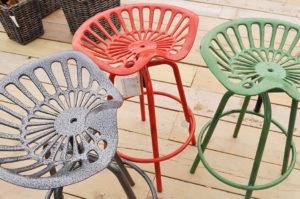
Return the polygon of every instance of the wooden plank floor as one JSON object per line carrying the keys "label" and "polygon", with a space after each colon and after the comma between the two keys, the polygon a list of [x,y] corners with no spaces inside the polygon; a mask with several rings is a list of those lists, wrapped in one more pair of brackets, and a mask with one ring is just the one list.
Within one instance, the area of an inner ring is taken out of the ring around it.
{"label": "wooden plank floor", "polygon": [[[300,0],[254,0],[250,1],[242,0],[123,0],[121,4],[127,4],[147,2],[172,4],[192,10],[199,15],[200,19],[197,37],[193,48],[189,56],[179,63],[182,78],[189,104],[196,116],[197,126],[196,134],[198,134],[201,128],[213,115],[221,97],[225,90],[210,72],[200,56],[199,47],[201,40],[208,30],[226,21],[243,17],[261,17],[278,18],[300,24]],[[258,141],[262,124],[261,120],[250,116],[246,116],[238,139],[233,139],[232,135],[237,115],[224,117],[218,126],[206,153],[207,158],[211,165],[222,175],[237,182],[246,183],[250,172]],[[189,170],[197,151],[196,147],[191,146],[174,158],[161,164],[163,177],[164,191],[158,195],[160,199],[226,199],[243,198],[244,192],[225,185],[218,181],[207,172],[201,164],[195,174],[190,174]],[[62,11],[60,10],[43,19],[45,34],[40,38],[25,46],[20,45],[8,39],[2,27],[0,27],[0,79],[23,64],[37,58],[57,52],[73,49],[70,44],[72,38]],[[124,103],[119,112],[119,150],[128,154],[143,157],[151,157],[151,144],[149,134],[149,124],[140,122],[139,105],[135,99]],[[160,152],[163,156],[176,148],[186,139],[187,128],[179,105],[164,98],[156,97]],[[105,171],[85,181],[65,188],[66,199],[110,199],[125,198],[124,193],[114,177],[109,172]],[[258,178],[257,183],[265,183],[280,176],[280,172],[285,138],[276,128],[272,127]],[[300,156],[298,152],[296,167],[289,178],[281,184],[270,189],[254,192],[253,198],[266,199],[300,199]],[[0,181],[0,199],[6,199],[43,198],[45,191],[40,191],[25,189]],[[151,69],[151,74],[154,81],[154,87],[158,90],[167,91],[177,95],[175,82],[169,70],[163,66]],[[289,109],[291,101],[285,94],[274,94],[270,96],[273,104],[273,117],[284,124],[288,123]],[[152,198],[149,190],[143,181],[138,175],[131,171],[137,183],[134,189],[138,199]],[[228,108],[240,108],[243,99],[239,96],[234,96],[229,103]],[[140,165],[155,182],[153,164],[138,164]],[[298,118],[295,129],[295,143],[300,144],[300,123]],[[0,98],[0,103],[4,103],[10,106],[9,102]],[[250,102],[250,106],[254,107],[255,101],[254,97]]]}

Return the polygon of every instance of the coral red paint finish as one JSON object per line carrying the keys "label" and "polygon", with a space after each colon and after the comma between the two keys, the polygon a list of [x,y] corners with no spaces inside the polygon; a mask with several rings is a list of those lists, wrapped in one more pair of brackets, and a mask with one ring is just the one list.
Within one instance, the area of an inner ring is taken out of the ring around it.
{"label": "coral red paint finish", "polygon": [[[128,75],[137,72],[147,64],[153,57],[162,57],[170,60],[177,61],[186,57],[193,45],[197,30],[198,22],[198,16],[192,12],[178,7],[168,5],[148,4],[137,4],[114,8],[98,14],[86,21],[77,31],[74,36],[72,44],[75,49],[85,53],[100,67],[107,72],[119,75]],[[109,25],[113,31],[107,31],[103,28],[103,24]],[[111,18],[118,18],[119,25],[112,22]],[[115,34],[110,34],[107,32],[112,32]]]}
{"label": "coral red paint finish", "polygon": [[[114,8],[98,14],[86,21],[78,30],[75,34],[72,42],[74,49],[81,51],[87,55],[103,70],[110,73],[110,78],[113,83],[115,76],[126,76],[134,73],[138,73],[140,77],[142,95],[140,96],[141,120],[146,121],[144,95],[147,96],[151,134],[153,153],[153,158],[141,158],[133,157],[120,153],[121,157],[133,161],[143,163],[154,163],[156,176],[157,188],[158,192],[162,192],[162,184],[161,177],[160,162],[173,157],[183,150],[191,143],[195,146],[196,142],[194,135],[195,127],[195,121],[194,116],[187,103],[177,63],[175,62],[184,59],[191,49],[196,35],[198,24],[198,16],[192,12],[181,8],[168,5],[150,4],[137,4]],[[154,95],[161,95],[174,100],[181,104],[186,120],[190,125],[188,130],[190,134],[184,144],[174,151],[164,156],[160,156],[157,130],[155,104]],[[179,94],[179,98],[168,93],[153,90],[152,82],[148,68],[162,64],[170,66],[175,76],[176,84]],[[119,23],[113,23],[112,19],[113,19]],[[104,26],[110,28],[104,30]]]}

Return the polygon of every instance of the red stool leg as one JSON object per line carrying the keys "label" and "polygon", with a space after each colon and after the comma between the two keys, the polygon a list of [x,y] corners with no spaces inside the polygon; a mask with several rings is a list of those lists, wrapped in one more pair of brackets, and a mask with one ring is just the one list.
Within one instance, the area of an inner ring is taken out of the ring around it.
{"label": "red stool leg", "polygon": [[[189,109],[187,103],[187,101],[185,95],[184,89],[183,87],[179,69],[177,64],[174,62],[167,60],[153,60],[155,61],[151,61],[151,63],[147,66],[153,66],[157,65],[166,64],[172,67],[175,78],[178,91],[182,106],[186,121],[189,122],[191,121],[191,117],[189,113]],[[195,135],[194,135],[191,141],[192,146],[193,145],[196,145],[196,140]],[[189,131],[191,127],[192,126],[190,126]],[[191,132],[190,130],[189,132]]]}
{"label": "red stool leg", "polygon": [[[140,104],[141,116],[141,120],[144,121],[146,120],[145,109],[144,97],[143,90],[144,92],[143,85],[143,79],[141,71],[139,74],[140,81],[141,93],[140,97],[139,95],[140,100]],[[114,84],[114,82],[116,75],[112,74],[110,74],[109,77],[110,81]]]}
{"label": "red stool leg", "polygon": [[[149,72],[147,67],[146,66],[143,70],[144,73],[143,73],[146,86],[147,96],[148,102],[149,116],[150,122],[151,136],[152,140],[153,156],[154,158],[158,158],[159,156],[159,150],[156,121],[155,106],[154,98],[154,94]],[[161,170],[159,161],[154,163],[155,169],[155,173],[157,186],[157,190],[158,192],[162,192],[162,187]]]}
{"label": "red stool leg", "polygon": [[139,72],[140,85],[141,89],[141,95],[139,96],[140,100],[140,104],[141,116],[141,120],[144,121],[146,120],[145,110],[144,95],[144,91],[143,80],[143,76],[142,72]]}
{"label": "red stool leg", "polygon": [[110,74],[109,77],[110,81],[114,84],[114,82],[116,75],[112,74]]}
{"label": "red stool leg", "polygon": [[[189,122],[191,118],[190,117],[188,109],[187,101],[185,95],[184,89],[183,87],[181,78],[180,73],[178,66],[175,62],[172,62],[168,61],[168,63],[173,69],[174,74],[176,81],[176,83],[178,90],[181,101],[181,102],[185,116],[187,122]],[[191,141],[192,145],[196,145],[196,139],[194,135],[193,138]]]}
{"label": "red stool leg", "polygon": [[[110,81],[114,84],[115,79],[116,75],[112,74],[110,74],[109,77]],[[109,95],[107,99],[110,100],[113,98],[110,96]]]}

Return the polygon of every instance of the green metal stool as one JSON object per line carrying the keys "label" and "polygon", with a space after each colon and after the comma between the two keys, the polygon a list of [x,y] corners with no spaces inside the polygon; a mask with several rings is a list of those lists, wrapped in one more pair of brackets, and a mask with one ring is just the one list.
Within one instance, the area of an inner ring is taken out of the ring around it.
{"label": "green metal stool", "polygon": [[[296,48],[300,37],[300,26],[282,21],[267,19],[241,19],[228,22],[221,25],[215,28],[206,35],[202,41],[201,48],[201,53],[210,70],[216,77],[228,90],[222,99],[213,118],[203,128],[200,133],[198,143],[198,154],[191,169],[191,173],[194,173],[201,159],[203,164],[211,174],[224,183],[236,188],[246,190],[245,198],[251,198],[253,190],[260,190],[272,187],[278,184],[287,178],[295,166],[296,160],[296,153],[295,146],[292,140],[297,111],[298,102],[300,99],[300,50]],[[220,175],[209,165],[204,156],[204,152],[211,138],[217,124],[222,117],[238,112],[239,114],[233,137],[237,137],[245,114],[251,114],[264,118],[261,134],[252,169],[250,178],[247,185],[239,184],[226,179]],[[269,183],[261,185],[255,185],[256,179],[262,158],[271,123],[278,127],[287,136],[282,169],[282,175],[277,179]],[[292,99],[288,129],[286,130],[277,122],[272,119],[271,105],[268,92],[286,92]],[[241,109],[223,112],[227,102],[234,94],[245,96],[244,101]],[[263,114],[253,111],[247,110],[251,96],[258,96],[262,101],[264,108]],[[246,37],[242,37],[243,33]]]}

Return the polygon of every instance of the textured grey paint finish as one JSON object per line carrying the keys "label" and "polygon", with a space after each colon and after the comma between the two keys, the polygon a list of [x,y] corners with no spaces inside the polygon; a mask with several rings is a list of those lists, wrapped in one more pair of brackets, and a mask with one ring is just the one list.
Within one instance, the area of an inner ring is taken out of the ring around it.
{"label": "textured grey paint finish", "polygon": [[[121,95],[104,74],[91,60],[81,53],[73,51],[68,51],[43,58],[24,65],[5,77],[0,83],[1,99],[6,98],[13,106],[0,102],[0,110],[5,114],[0,114],[0,124],[8,130],[0,133],[0,178],[8,182],[25,187],[41,189],[47,189],[61,187],[81,181],[106,168],[113,158],[117,148],[117,108],[121,106],[123,100]],[[47,79],[36,74],[37,70],[43,70],[50,80],[47,85],[40,82]],[[63,70],[62,74],[55,73],[51,68],[54,61]],[[59,76],[64,79],[66,87],[59,86]],[[89,159],[89,155],[95,155],[99,158],[94,162]],[[36,87],[35,91],[26,86],[25,81]],[[82,77],[83,71],[88,71],[89,78]],[[67,64],[70,59],[76,61],[76,65]],[[56,168],[56,174],[50,176],[49,172]],[[71,75],[71,70],[75,70],[77,75]],[[54,93],[50,92],[49,87],[54,88]],[[37,89],[42,97],[37,97]],[[88,79],[87,86],[83,83]],[[77,85],[73,82],[75,77]]]}

